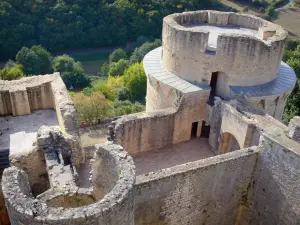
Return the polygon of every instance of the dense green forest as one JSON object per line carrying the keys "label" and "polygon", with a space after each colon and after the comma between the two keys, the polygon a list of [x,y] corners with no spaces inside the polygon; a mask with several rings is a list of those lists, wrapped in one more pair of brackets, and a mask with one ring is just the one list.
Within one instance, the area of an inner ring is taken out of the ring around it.
{"label": "dense green forest", "polygon": [[13,56],[24,46],[41,45],[53,53],[60,52],[71,49],[103,47],[119,45],[123,45],[131,41],[136,40],[140,36],[147,36],[160,37],[162,26],[162,18],[170,13],[181,12],[187,10],[214,8],[218,7],[218,0],[0,0],[0,61],[6,61]]}

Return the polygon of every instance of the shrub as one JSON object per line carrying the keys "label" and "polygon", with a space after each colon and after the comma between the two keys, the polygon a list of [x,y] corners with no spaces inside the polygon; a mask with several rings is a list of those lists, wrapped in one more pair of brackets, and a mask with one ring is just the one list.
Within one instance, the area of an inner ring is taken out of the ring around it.
{"label": "shrub", "polygon": [[83,68],[80,62],[75,62],[75,60],[71,57],[67,55],[60,55],[62,56],[58,56],[53,59],[53,68],[55,72],[60,72],[63,80],[67,87],[72,87],[70,86],[79,87],[85,87],[89,85],[90,84],[90,80],[83,74]]}
{"label": "shrub", "polygon": [[107,81],[105,80],[100,80],[96,82],[93,87],[95,92],[96,91],[101,92],[105,97],[106,98],[112,101],[113,101],[115,97],[113,92],[112,92],[107,84]]}
{"label": "shrub", "polygon": [[119,101],[123,101],[131,99],[130,91],[125,87],[122,87],[118,89],[116,95],[116,100]]}
{"label": "shrub", "polygon": [[88,123],[95,123],[106,118],[110,115],[112,114],[112,109],[109,103],[101,92],[93,92],[92,94],[88,96],[81,92],[82,93],[75,94],[75,96],[73,96],[73,100],[76,108],[79,119],[79,121],[84,121]]}
{"label": "shrub", "polygon": [[131,57],[130,58],[130,64],[135,64],[133,63],[141,62],[146,54],[152,50],[162,45],[161,40],[157,39],[154,42],[150,43],[149,42],[145,43],[141,46],[140,47],[135,49]]}
{"label": "shrub", "polygon": [[127,54],[126,53],[123,49],[119,48],[120,49],[117,49],[110,54],[109,57],[109,62],[110,64],[114,62],[117,62],[122,59],[126,59],[127,58]]}
{"label": "shrub", "polygon": [[122,59],[117,62],[114,62],[110,65],[109,70],[109,75],[112,76],[118,76],[123,75],[125,70],[127,69],[129,65],[129,61],[127,60]]}
{"label": "shrub", "polygon": [[113,107],[114,105],[114,114],[117,116],[119,116],[134,113],[139,112],[145,110],[145,106],[138,102],[133,103],[128,100],[124,101],[118,101],[114,102]]}
{"label": "shrub", "polygon": [[141,63],[136,63],[132,65],[125,71],[124,76],[124,86],[128,89],[133,100],[140,100],[138,101],[144,100],[146,93],[147,79],[143,68],[143,64]]}
{"label": "shrub", "polygon": [[5,80],[16,80],[21,78],[25,76],[25,75],[22,70],[22,66],[19,64],[17,64],[13,67],[5,67],[1,70],[0,71],[0,79]]}
{"label": "shrub", "polygon": [[243,8],[243,12],[245,13],[249,11],[249,7],[247,6]]}

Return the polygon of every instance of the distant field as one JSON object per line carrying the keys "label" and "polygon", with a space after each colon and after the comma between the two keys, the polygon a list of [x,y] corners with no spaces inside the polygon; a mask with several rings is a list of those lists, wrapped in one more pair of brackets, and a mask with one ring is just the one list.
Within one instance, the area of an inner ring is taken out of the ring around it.
{"label": "distant field", "polygon": [[76,53],[70,55],[77,61],[80,61],[82,64],[84,69],[84,73],[88,75],[95,75],[100,71],[101,67],[104,62],[108,61],[108,57],[111,51],[106,51],[102,52],[96,52]]}
{"label": "distant field", "polygon": [[285,9],[281,9],[279,12],[278,20],[277,18],[274,22],[284,27],[289,33],[290,38],[300,38],[300,9],[298,8],[289,8]]}
{"label": "distant field", "polygon": [[[300,8],[295,8],[289,7],[287,8],[278,10],[279,14],[277,19],[272,22],[274,22],[284,27],[289,33],[289,37],[292,38],[300,38]],[[248,4],[238,2],[234,2],[229,0],[220,0],[221,3],[234,9],[240,12],[243,12],[243,10],[247,5]],[[246,13],[259,16],[260,14],[257,9],[251,6],[248,6],[249,10],[247,13],[246,11]],[[294,0],[295,3],[300,2],[300,0]]]}

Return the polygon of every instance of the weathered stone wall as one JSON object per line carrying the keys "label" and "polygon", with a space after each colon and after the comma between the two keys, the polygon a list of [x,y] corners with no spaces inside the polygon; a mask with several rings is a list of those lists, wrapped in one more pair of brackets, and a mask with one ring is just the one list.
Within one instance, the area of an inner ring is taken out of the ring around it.
{"label": "weathered stone wall", "polygon": [[[173,108],[169,108],[162,110],[158,110],[147,112],[143,112],[122,117],[116,122],[115,133],[115,141],[126,149],[130,154],[135,155],[139,153],[161,148],[165,146],[185,141],[190,140],[191,136],[192,122],[198,122],[198,136],[200,136],[201,127],[206,115],[206,102],[209,96],[209,89],[200,91],[182,94],[177,94],[177,98],[176,102],[178,105],[173,104]],[[147,103],[150,108],[151,103]]]}
{"label": "weathered stone wall", "polygon": [[298,144],[282,135],[281,136],[277,134],[276,138],[265,135],[261,138],[260,151],[257,169],[255,176],[255,183],[253,211],[250,224],[253,225],[261,224],[265,225],[282,224],[280,225],[300,224],[300,210],[299,206],[300,202],[299,198],[300,194],[299,184],[300,178],[300,172],[299,168],[300,162],[300,149]]}
{"label": "weathered stone wall", "polygon": [[160,82],[152,77],[148,75],[147,84],[146,105],[146,111],[149,112],[168,108],[172,108],[181,96],[181,93],[179,92],[167,85],[162,82]]}
{"label": "weathered stone wall", "polygon": [[[4,170],[2,185],[6,204],[11,220],[11,225],[17,225],[21,224],[28,225],[80,225],[84,224],[99,225],[124,225],[134,225],[134,197],[135,169],[132,158],[119,146],[108,144],[96,145],[96,155],[94,164],[114,161],[114,167],[104,167],[109,170],[117,171],[115,180],[112,184],[106,183],[102,184],[110,186],[103,188],[107,191],[106,195],[99,199],[86,194],[87,190],[73,186],[74,190],[63,189],[63,193],[56,190],[50,190],[37,198],[34,198],[31,193],[31,189],[27,173],[23,170],[13,166]],[[109,175],[112,171],[93,171],[92,177],[96,180],[106,177],[101,177],[101,173],[105,172]],[[102,170],[102,167],[95,166],[92,168]]]}
{"label": "weathered stone wall", "polygon": [[75,107],[73,102],[70,96],[69,95],[65,85],[63,81],[59,75],[59,73],[55,73],[56,77],[51,83],[52,92],[54,101],[54,107],[56,111],[59,123],[61,130],[76,136],[78,136],[77,121],[77,116]]}
{"label": "weathered stone wall", "polygon": [[23,78],[19,80],[7,81],[0,81],[0,116],[10,115],[17,116],[25,115],[30,113],[35,110],[42,109],[46,109],[53,108],[53,99],[52,92],[50,86],[50,82],[59,76],[55,75],[50,75],[36,76]]}
{"label": "weathered stone wall", "polygon": [[176,109],[171,108],[167,109],[153,112],[143,112],[129,115],[125,116],[118,120],[115,129],[115,142],[123,147],[132,155],[140,154],[139,153],[161,148],[162,147],[173,143],[174,123]]}
{"label": "weathered stone wall", "polygon": [[21,152],[17,154],[13,155],[10,156],[10,161],[11,165],[26,171],[32,191],[33,195],[36,196],[41,193],[47,190],[50,186],[47,172],[46,168],[46,164],[43,152],[35,146],[25,152]]}
{"label": "weathered stone wall", "polygon": [[11,115],[12,113],[12,109],[10,97],[9,91],[0,91],[0,115]]}
{"label": "weathered stone wall", "polygon": [[143,175],[137,177],[136,188],[135,221],[135,225],[155,224],[158,225],[166,224],[170,225],[187,224],[221,224],[225,225],[240,224],[247,224],[249,217],[250,205],[252,193],[252,185],[253,173],[257,158],[257,151],[253,148],[233,152],[228,154],[194,162],[166,169],[159,172],[151,173],[147,176]]}
{"label": "weathered stone wall", "polygon": [[[4,204],[4,197],[2,192],[1,183],[0,185],[0,225],[10,225],[10,223],[8,213],[6,208]],[[1,177],[3,175],[1,174],[0,174]],[[1,182],[1,178],[0,180]]]}
{"label": "weathered stone wall", "polygon": [[[284,44],[287,34],[280,26],[271,23],[264,20],[250,15],[210,11],[197,11],[170,15],[164,18],[162,40],[163,38],[163,53],[162,62],[166,69],[178,76],[192,82],[196,81],[200,83],[210,83],[212,72],[221,72],[225,73],[227,77],[228,85],[244,86],[248,86],[266,83],[272,80],[276,77],[284,49]],[[210,24],[221,25],[237,25],[256,30],[261,33],[262,37],[258,38],[235,34],[220,34],[217,43],[217,48],[212,55],[208,50],[208,43],[209,32],[185,27],[186,24],[198,24],[202,22]],[[274,31],[274,35],[264,41],[264,30],[270,31]]]}

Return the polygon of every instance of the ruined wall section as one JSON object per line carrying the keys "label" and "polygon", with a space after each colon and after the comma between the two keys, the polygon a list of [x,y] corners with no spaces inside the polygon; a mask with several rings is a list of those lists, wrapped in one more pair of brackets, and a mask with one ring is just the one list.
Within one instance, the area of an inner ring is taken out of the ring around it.
{"label": "ruined wall section", "polygon": [[50,86],[51,81],[56,78],[56,76],[50,75],[43,75],[41,76],[36,76],[23,78],[19,80],[7,81],[0,81],[0,116],[4,116],[8,115],[19,116],[29,114],[31,114],[32,111],[40,109],[46,109],[53,108],[53,101],[52,94]]}
{"label": "ruined wall section", "polygon": [[[191,82],[206,83],[210,82],[212,72],[223,72],[227,77],[227,85],[242,86],[248,86],[262,84],[272,81],[276,77],[284,49],[284,43],[287,37],[287,33],[279,26],[259,18],[250,15],[210,11],[200,11],[196,12],[188,12],[170,15],[164,18],[162,40],[163,38],[163,53],[162,62],[166,69],[178,76]],[[212,25],[237,25],[256,30],[260,34],[260,38],[251,37],[246,35],[230,34],[220,34],[218,38],[216,49],[212,49],[208,44],[209,32],[191,28],[185,25],[195,24],[206,23]]]}
{"label": "ruined wall section", "polygon": [[[135,218],[135,225],[154,224],[160,225],[167,224],[171,225],[184,224],[221,224],[225,225],[240,224],[247,224],[251,207],[253,170],[256,164],[258,154],[254,147],[234,152],[228,154],[173,167],[157,172],[146,175],[137,176],[136,189]],[[231,174],[227,177],[225,174]]]}
{"label": "ruined wall section", "polygon": [[[103,189],[108,192],[100,198],[96,196],[88,200],[84,197],[85,189],[74,187],[74,191],[64,189],[60,192],[50,191],[38,198],[32,197],[29,181],[26,172],[13,166],[6,169],[3,174],[2,186],[6,204],[11,220],[11,225],[17,225],[21,224],[28,225],[78,225],[87,224],[96,225],[103,224],[112,225],[119,224],[134,225],[134,191],[133,186],[135,182],[135,168],[132,158],[119,146],[108,144],[96,146],[96,155],[94,163],[97,164],[92,168],[102,170],[103,168],[99,165],[104,162],[107,163],[106,171],[93,171],[92,175],[95,180],[101,179],[102,174],[107,172],[106,177],[107,179],[113,170],[116,175],[112,183],[104,183],[101,185],[109,185]],[[95,184],[94,188],[100,187]],[[79,202],[73,200],[77,198]],[[81,205],[84,201],[85,205]]]}
{"label": "ruined wall section", "polygon": [[78,136],[77,121],[77,115],[75,107],[73,102],[70,96],[69,95],[65,85],[63,81],[59,75],[59,73],[55,73],[56,77],[51,83],[52,95],[53,95],[54,103],[54,107],[56,111],[58,120],[61,130],[66,132],[72,135]]}

